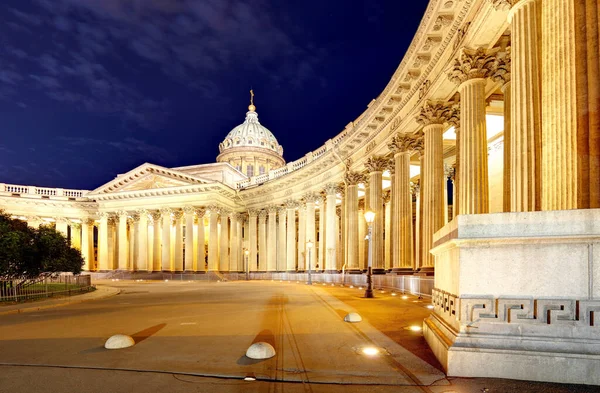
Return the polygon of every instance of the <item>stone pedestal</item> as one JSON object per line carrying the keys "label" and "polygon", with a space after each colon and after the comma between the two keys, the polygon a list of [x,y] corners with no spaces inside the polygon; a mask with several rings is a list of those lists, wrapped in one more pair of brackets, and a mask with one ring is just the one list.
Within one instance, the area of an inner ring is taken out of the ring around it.
{"label": "stone pedestal", "polygon": [[424,322],[424,337],[450,376],[507,378],[569,383],[600,384],[600,341],[594,316],[600,309],[600,209],[473,215],[460,215],[435,234],[433,253],[436,259],[435,287],[433,293],[434,313]]}

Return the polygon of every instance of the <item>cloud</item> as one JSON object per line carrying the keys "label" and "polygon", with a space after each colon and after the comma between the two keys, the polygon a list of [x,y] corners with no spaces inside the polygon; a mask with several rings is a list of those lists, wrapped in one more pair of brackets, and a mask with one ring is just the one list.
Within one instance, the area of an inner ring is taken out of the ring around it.
{"label": "cloud", "polygon": [[173,160],[175,157],[172,153],[161,147],[155,146],[136,138],[128,137],[121,141],[110,141],[84,137],[58,137],[59,140],[70,146],[77,147],[89,146],[100,147],[110,147],[122,153],[127,153],[135,158],[139,158],[148,161],[158,160],[165,161]]}

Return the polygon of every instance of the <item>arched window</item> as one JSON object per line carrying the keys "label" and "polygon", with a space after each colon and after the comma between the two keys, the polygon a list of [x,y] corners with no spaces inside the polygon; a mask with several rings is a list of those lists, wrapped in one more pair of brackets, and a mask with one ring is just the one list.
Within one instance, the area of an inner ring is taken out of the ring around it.
{"label": "arched window", "polygon": [[253,165],[248,165],[247,168],[247,176],[250,177],[254,176],[254,170]]}

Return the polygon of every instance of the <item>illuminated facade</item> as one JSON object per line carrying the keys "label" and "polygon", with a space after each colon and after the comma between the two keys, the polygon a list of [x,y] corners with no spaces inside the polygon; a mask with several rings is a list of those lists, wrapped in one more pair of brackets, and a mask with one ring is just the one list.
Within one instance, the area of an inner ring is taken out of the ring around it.
{"label": "illuminated facade", "polygon": [[388,85],[361,115],[320,148],[286,165],[275,136],[260,124],[252,106],[244,124],[234,129],[220,146],[219,163],[176,168],[145,164],[92,191],[69,190],[0,184],[0,204],[6,211],[35,225],[46,221],[55,223],[85,255],[87,270],[165,271],[169,272],[244,271],[243,248],[249,249],[250,271],[305,271],[306,241],[314,241],[311,257],[323,271],[364,271],[366,264],[364,211],[376,212],[373,228],[373,266],[375,273],[435,275],[434,311],[424,324],[425,338],[449,375],[495,377],[600,384],[600,343],[596,313],[600,313],[600,46],[598,38],[599,7],[596,0],[431,0],[415,37]]}

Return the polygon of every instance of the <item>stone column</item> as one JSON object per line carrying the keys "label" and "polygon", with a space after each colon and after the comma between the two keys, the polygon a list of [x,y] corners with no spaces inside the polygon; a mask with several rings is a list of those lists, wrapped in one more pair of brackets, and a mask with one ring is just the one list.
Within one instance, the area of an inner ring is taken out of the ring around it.
{"label": "stone column", "polygon": [[257,271],[257,259],[258,255],[257,248],[257,217],[259,212],[255,210],[248,210],[249,218],[249,228],[248,232],[249,244],[249,255],[248,259],[249,263],[249,271]]}
{"label": "stone column", "polygon": [[93,240],[94,220],[89,218],[83,218],[81,225],[82,234],[81,243],[81,249],[82,255],[84,259],[84,265],[82,269],[85,271],[91,271],[95,270],[94,262],[93,244]]}
{"label": "stone column", "polygon": [[286,269],[287,241],[286,236],[287,236],[286,225],[287,212],[285,207],[278,207],[278,225],[277,248],[277,262],[276,271],[285,271]]}
{"label": "stone column", "polygon": [[365,238],[367,234],[367,225],[364,217],[365,207],[365,203],[364,199],[359,201],[358,220],[358,250],[359,248],[358,257],[358,264],[359,272],[364,271],[367,266],[367,257],[366,253],[367,251],[366,242]]}
{"label": "stone column", "polygon": [[453,173],[452,177],[453,185],[453,213],[452,215],[454,219],[459,213],[459,181],[460,155],[461,157],[460,148],[461,135],[460,128],[460,104],[455,103],[451,105],[451,113],[448,120],[448,124],[454,127],[456,136],[455,151],[455,162],[453,166]]}
{"label": "stone column", "polygon": [[72,222],[70,223],[71,233],[71,246],[76,249],[81,250],[81,224],[76,222]]}
{"label": "stone column", "polygon": [[241,244],[241,240],[238,236],[239,219],[241,218],[239,213],[233,212],[229,214],[230,226],[229,233],[230,231],[229,242],[229,271],[234,272],[239,272],[239,253],[238,251]]}
{"label": "stone column", "polygon": [[180,210],[176,210],[173,212],[175,235],[174,253],[173,262],[173,271],[177,273],[183,273],[183,216],[184,212]]}
{"label": "stone column", "polygon": [[415,196],[416,204],[415,208],[416,216],[415,224],[414,249],[413,261],[412,270],[418,270],[421,266],[421,210],[421,200],[420,183],[418,182],[412,184],[412,192]]}
{"label": "stone column", "polygon": [[219,267],[218,252],[219,247],[218,230],[218,222],[219,208],[213,205],[208,207],[209,213],[209,228],[208,251],[208,271],[218,271]]}
{"label": "stone column", "polygon": [[219,243],[219,266],[218,270],[224,272],[228,272],[230,264],[229,245],[229,224],[228,220],[229,212],[222,209],[220,217],[220,230],[221,228]]}
{"label": "stone column", "polygon": [[358,184],[364,181],[364,176],[359,173],[350,171],[345,173],[346,193],[346,206],[347,228],[347,264],[346,268],[350,274],[359,272],[359,242],[363,240],[359,238],[359,221],[358,208],[359,204],[358,199]]}
{"label": "stone column", "polygon": [[149,266],[148,255],[148,211],[144,209],[137,210],[138,218],[138,229],[137,233],[138,237],[137,246],[136,270],[141,271],[150,271],[153,269]]}
{"label": "stone column", "polygon": [[332,273],[337,272],[336,255],[337,242],[336,229],[336,202],[337,194],[339,191],[339,187],[337,183],[330,183],[325,186],[326,198],[326,211],[324,212],[326,216],[326,231],[325,235],[326,241],[326,253],[324,271]]}
{"label": "stone column", "polygon": [[118,229],[118,270],[128,270],[129,254],[129,246],[127,232],[127,220],[129,215],[127,211],[121,211],[117,212],[119,218]]}
{"label": "stone column", "polygon": [[392,238],[391,229],[391,215],[392,199],[390,190],[383,191],[384,213],[384,267],[386,271],[391,270],[391,261],[392,257],[391,242]]}
{"label": "stone column", "polygon": [[109,266],[108,243],[109,241],[108,236],[108,221],[110,214],[106,212],[99,213],[100,219],[98,234],[98,271],[105,271],[109,270]]}
{"label": "stone column", "polygon": [[[432,247],[434,233],[444,226],[444,189],[443,142],[443,124],[448,120],[450,113],[450,108],[443,103],[437,102],[429,102],[422,108],[417,120],[423,126],[424,138],[424,158],[421,170],[421,190],[423,194],[422,241],[422,262],[421,266],[423,271],[432,271],[434,267],[434,258],[430,251]],[[486,151],[486,163],[487,161],[487,149]]]}
{"label": "stone column", "polygon": [[161,236],[162,232],[161,221],[161,211],[153,211],[151,214],[152,219],[153,231],[153,241],[152,264],[152,268],[149,270],[153,271],[158,272],[162,270],[161,265],[161,243],[162,241]]}
{"label": "stone column", "polygon": [[[510,200],[510,211],[516,212],[540,210],[541,206],[541,46],[541,0],[505,0],[493,2],[496,8],[510,9],[507,19],[511,25],[511,45],[505,58],[498,58],[497,65],[500,69],[500,75],[494,74],[493,78],[504,85],[505,106],[510,108],[508,127],[505,127],[505,158],[507,149],[510,160],[509,193],[506,198]],[[515,81],[513,89],[509,84],[511,77]],[[507,139],[506,130],[509,130]]]}
{"label": "stone column", "polygon": [[595,208],[600,207],[600,68],[599,21],[600,6],[596,0],[563,1],[559,0],[542,0],[541,4],[542,84],[542,210],[553,210]]}
{"label": "stone column", "polygon": [[267,254],[267,271],[272,272],[277,270],[277,212],[278,208],[275,206],[269,206],[267,210],[268,212],[268,223],[267,246],[268,251]]}
{"label": "stone column", "polygon": [[318,227],[318,231],[317,235],[315,235],[318,240],[318,252],[317,261],[314,267],[315,270],[321,269],[325,269],[325,260],[327,236],[326,229],[326,201],[321,195],[317,200],[317,204],[319,211]]}
{"label": "stone column", "polygon": [[388,165],[388,160],[380,156],[373,156],[368,159],[365,165],[369,173],[369,209],[375,213],[375,218],[372,227],[372,266],[373,274],[382,274],[385,272],[384,267],[384,243],[383,234],[384,226],[384,218],[382,194],[382,174]]}
{"label": "stone column", "polygon": [[161,236],[162,240],[161,245],[161,270],[164,272],[172,272],[171,247],[171,228],[172,210],[167,208],[160,209],[162,224],[162,232]]}
{"label": "stone column", "polygon": [[68,227],[69,223],[68,220],[62,217],[56,217],[55,220],[55,229],[66,237],[67,237],[68,233]]}
{"label": "stone column", "polygon": [[287,247],[286,258],[286,270],[289,272],[296,272],[296,221],[295,212],[298,205],[294,200],[289,200],[285,203],[287,215],[287,239],[286,243]]}
{"label": "stone column", "polygon": [[192,206],[185,206],[183,212],[184,212],[185,228],[185,249],[183,265],[183,269],[187,272],[194,272],[194,218],[195,208]]}
{"label": "stone column", "polygon": [[259,212],[258,235],[259,243],[258,247],[259,257],[259,264],[258,269],[261,273],[267,271],[267,258],[268,252],[267,247],[266,220],[268,214],[266,210],[262,210]]}
{"label": "stone column", "polygon": [[206,272],[206,249],[205,226],[205,216],[206,210],[203,208],[197,208],[195,211],[197,222],[197,250],[196,248],[197,255],[196,260],[196,264],[193,269],[197,272]]}
{"label": "stone column", "polygon": [[486,121],[485,114],[485,92],[486,78],[490,76],[493,69],[498,48],[488,50],[481,48],[476,50],[462,49],[449,75],[450,79],[459,85],[460,100],[461,144],[460,148],[461,156],[461,164],[459,168],[459,198],[459,208],[460,214],[474,214],[489,213],[489,193]]}
{"label": "stone column", "polygon": [[[311,267],[314,271],[317,261],[317,252],[316,247],[317,243],[316,238],[316,231],[315,208],[315,204],[319,196],[315,192],[310,192],[304,195],[304,199],[306,203],[306,213],[305,230],[306,228],[304,243],[305,241],[304,247],[306,250],[306,242],[312,241],[314,245],[310,251],[311,255]],[[308,269],[307,261],[305,263],[305,268]]]}
{"label": "stone column", "polygon": [[297,265],[297,270],[302,272],[305,271],[305,265],[306,257],[305,253],[306,245],[306,205],[302,202],[299,207],[298,214],[298,235],[297,248],[298,254]]}
{"label": "stone column", "polygon": [[28,216],[27,219],[27,223],[29,227],[37,229],[38,228],[44,223],[42,219],[38,216]]}
{"label": "stone column", "polygon": [[[503,142],[504,146],[503,153],[503,212],[511,212],[512,177],[511,173],[512,163],[512,132],[511,128],[512,100],[511,96],[512,92],[511,85],[511,47],[507,46],[508,42],[508,35],[501,39],[502,47],[494,65],[493,73],[491,79],[500,84],[504,99],[504,131]],[[538,166],[541,159],[539,156],[536,160]],[[542,193],[537,191],[538,196]],[[534,104],[539,106],[540,104]]]}

